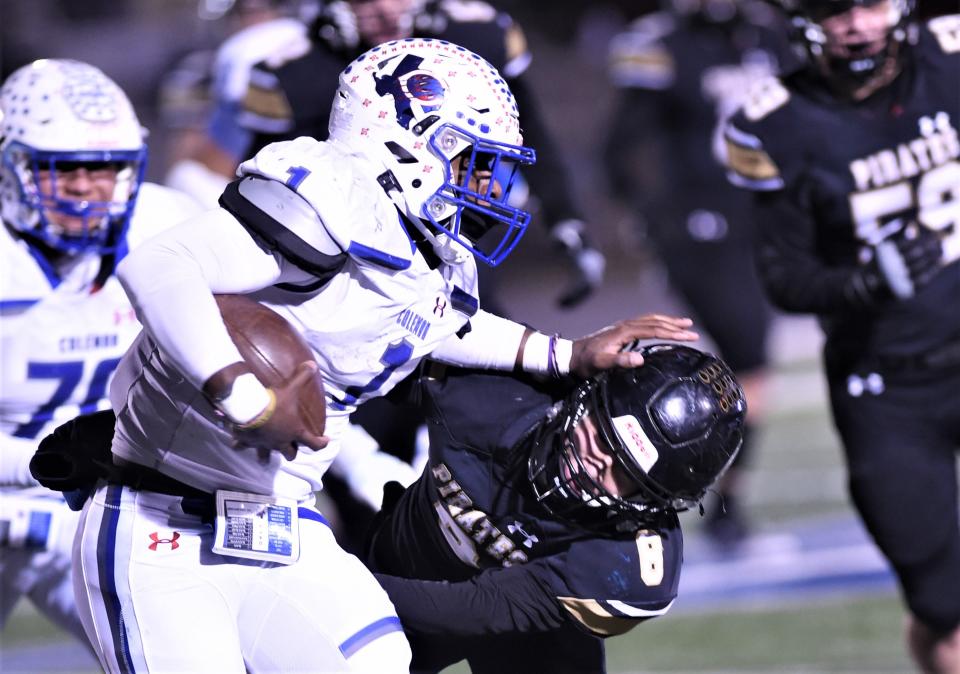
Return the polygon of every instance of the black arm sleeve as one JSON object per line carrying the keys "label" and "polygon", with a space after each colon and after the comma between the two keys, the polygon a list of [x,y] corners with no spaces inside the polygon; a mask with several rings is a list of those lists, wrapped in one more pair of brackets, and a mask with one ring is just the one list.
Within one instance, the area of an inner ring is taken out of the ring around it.
{"label": "black arm sleeve", "polygon": [[815,224],[811,216],[788,196],[785,191],[757,193],[754,200],[756,220],[760,234],[756,256],[759,273],[769,297],[777,306],[786,311],[825,315],[847,310],[862,310],[870,307],[877,298],[881,281],[868,268],[827,266],[817,255]]}
{"label": "black arm sleeve", "polygon": [[622,89],[604,141],[603,152],[604,167],[608,183],[613,196],[636,208],[648,216],[656,200],[666,190],[666,177],[669,173],[667,164],[672,158],[665,148],[667,134],[672,132],[664,92],[635,89]]}
{"label": "black arm sleeve", "polygon": [[568,219],[583,219],[582,210],[575,198],[570,174],[542,116],[536,97],[523,75],[510,80],[509,84],[517,103],[521,118],[521,124],[525,145],[534,148],[537,154],[536,164],[526,170],[525,175],[533,192],[540,200],[545,226],[550,227],[556,223]]}
{"label": "black arm sleeve", "polygon": [[405,628],[418,633],[469,636],[496,634],[541,632],[558,628],[566,622],[566,613],[546,584],[536,576],[537,563],[485,571],[471,579],[461,582],[429,581],[403,578],[389,575],[376,574],[377,579],[387,592]]}

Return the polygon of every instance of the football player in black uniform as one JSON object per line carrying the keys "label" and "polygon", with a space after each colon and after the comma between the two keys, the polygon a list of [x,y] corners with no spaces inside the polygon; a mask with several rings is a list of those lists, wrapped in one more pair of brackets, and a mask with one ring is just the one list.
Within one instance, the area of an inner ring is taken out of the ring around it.
{"label": "football player in black uniform", "polygon": [[662,11],[643,16],[612,40],[610,48],[610,77],[620,93],[604,151],[610,187],[616,197],[637,211],[638,219],[668,274],[670,283],[715,342],[720,353],[736,374],[750,402],[750,415],[738,460],[717,487],[721,502],[709,511],[704,527],[713,540],[725,546],[740,543],[749,531],[740,501],[743,469],[750,453],[752,429],[761,418],[767,360],[767,338],[772,314],[753,265],[744,263],[752,254],[754,227],[750,215],[750,196],[728,184],[714,148],[723,138],[717,131],[743,100],[752,83],[775,72],[791,55],[783,20],[765,3],[728,0],[674,0]]}
{"label": "football player in black uniform", "polygon": [[909,613],[906,639],[913,657],[925,672],[960,672],[960,556],[956,453],[960,443],[960,143],[957,130],[960,119],[960,16],[940,16],[921,24],[911,19],[911,0],[797,0],[788,10],[810,55],[808,66],[759,86],[726,131],[731,179],[756,191],[760,271],[771,299],[785,310],[818,314],[826,335],[824,356],[834,420],[845,447],[851,497],[870,532],[896,572]]}
{"label": "football player in black uniform", "polygon": [[372,537],[367,561],[393,601],[414,651],[413,671],[436,671],[465,658],[474,672],[604,672],[603,638],[624,633],[644,620],[664,614],[676,597],[682,560],[682,537],[677,512],[695,506],[738,452],[746,406],[742,391],[726,364],[713,356],[685,346],[660,344],[641,348],[645,364],[634,370],[619,369],[564,385],[513,375],[449,369],[421,377],[420,389],[430,428],[430,459],[422,477],[398,497],[388,498]]}
{"label": "football player in black uniform", "polygon": [[[309,31],[310,45],[296,44],[271,56],[251,71],[249,88],[238,120],[256,135],[247,157],[269,143],[305,135],[325,140],[338,75],[358,54],[379,43],[411,37],[430,37],[460,44],[484,57],[504,75],[524,117],[524,140],[538,151],[537,165],[523,173],[540,203],[541,220],[549,226],[551,241],[568,256],[574,277],[558,298],[561,307],[571,307],[581,302],[602,282],[605,259],[587,238],[582,210],[575,200],[568,171],[540,113],[538,102],[524,74],[531,60],[523,30],[509,16],[484,2],[473,0],[335,0],[325,4]],[[489,307],[492,297],[484,298]]]}

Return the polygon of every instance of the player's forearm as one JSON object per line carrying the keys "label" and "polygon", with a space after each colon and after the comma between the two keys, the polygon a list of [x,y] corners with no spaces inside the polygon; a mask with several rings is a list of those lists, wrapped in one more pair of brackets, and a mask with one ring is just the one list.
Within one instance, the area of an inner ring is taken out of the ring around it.
{"label": "player's forearm", "polygon": [[430,355],[435,360],[460,366],[508,371],[513,370],[559,376],[569,372],[573,346],[571,340],[543,334],[523,325],[481,310],[470,319],[471,330],[461,337],[451,336]]}
{"label": "player's forearm", "polygon": [[271,285],[279,276],[279,267],[273,258],[261,250],[236,220],[222,209],[216,209],[188,221],[149,241],[130,254],[118,267],[118,276],[142,323],[163,352],[184,375],[200,388],[214,373],[242,359],[223,323],[212,293],[246,293]]}
{"label": "player's forearm", "polygon": [[387,592],[405,628],[413,632],[457,636],[476,636],[494,634],[539,632],[559,628],[566,619],[554,599],[526,574],[503,571],[483,572],[474,579],[461,582],[427,581],[376,574],[378,580]]}

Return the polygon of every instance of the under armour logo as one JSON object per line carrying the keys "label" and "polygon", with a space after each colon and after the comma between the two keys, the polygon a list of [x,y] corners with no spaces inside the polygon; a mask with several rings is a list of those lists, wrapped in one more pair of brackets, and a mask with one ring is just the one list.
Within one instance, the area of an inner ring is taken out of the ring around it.
{"label": "under armour logo", "polygon": [[865,392],[876,396],[881,395],[885,389],[885,384],[881,375],[877,373],[870,373],[865,377],[861,377],[857,375],[850,375],[847,380],[847,390],[849,395],[853,397],[861,397]]}
{"label": "under armour logo", "polygon": [[434,315],[439,315],[442,319],[447,304],[445,299],[441,297],[437,297],[433,311]]}
{"label": "under armour logo", "polygon": [[180,532],[174,531],[171,538],[159,538],[158,532],[154,532],[148,535],[153,542],[149,544],[148,548],[152,551],[156,551],[159,544],[168,544],[171,546],[171,550],[175,550],[179,547],[179,543],[177,541],[180,536]]}
{"label": "under armour logo", "polygon": [[532,548],[534,544],[540,542],[537,536],[526,532],[518,521],[514,521],[513,523],[508,525],[507,529],[510,534],[519,533],[524,539],[522,545],[528,549]]}

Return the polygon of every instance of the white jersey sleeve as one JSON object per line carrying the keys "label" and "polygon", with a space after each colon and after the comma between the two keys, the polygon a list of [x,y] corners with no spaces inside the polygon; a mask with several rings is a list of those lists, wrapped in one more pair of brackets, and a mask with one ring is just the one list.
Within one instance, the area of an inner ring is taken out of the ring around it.
{"label": "white jersey sleeve", "polygon": [[260,247],[236,219],[223,209],[216,209],[190,219],[147,242],[126,258],[118,267],[118,276],[132,302],[143,325],[180,372],[199,388],[215,372],[241,359],[238,350],[228,335],[212,293],[248,293],[282,282],[303,282],[309,278],[300,270]]}

